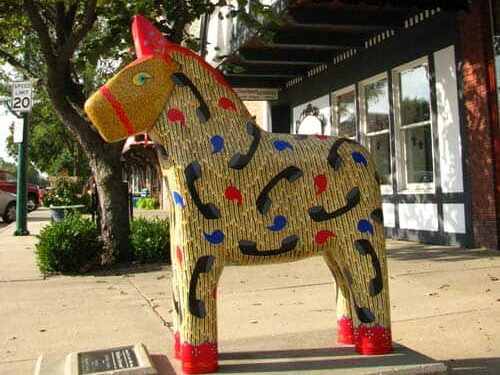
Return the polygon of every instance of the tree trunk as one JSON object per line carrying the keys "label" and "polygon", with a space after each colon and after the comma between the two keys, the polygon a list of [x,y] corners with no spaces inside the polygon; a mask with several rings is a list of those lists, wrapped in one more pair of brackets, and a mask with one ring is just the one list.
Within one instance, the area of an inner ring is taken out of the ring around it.
{"label": "tree trunk", "polygon": [[53,84],[48,91],[56,113],[61,121],[81,146],[88,159],[92,173],[95,179],[99,200],[99,207],[101,219],[101,236],[104,247],[101,264],[106,265],[118,260],[131,260],[131,252],[129,236],[128,191],[122,175],[121,153],[124,142],[110,144],[105,142],[96,131],[92,129],[90,124],[83,115],[83,111],[77,111],[69,103],[64,95],[64,89],[57,90],[57,86]]}
{"label": "tree trunk", "polygon": [[[102,265],[110,264],[117,260],[131,260],[131,253],[129,237],[128,189],[127,182],[123,182],[122,171],[122,167],[119,156],[111,155],[104,155],[101,151],[99,157],[93,157],[90,162],[90,166],[95,179],[99,200],[99,205],[101,233],[104,251],[102,255],[101,262]],[[105,146],[103,152],[109,152]]]}
{"label": "tree trunk", "polygon": [[[101,234],[104,245],[104,253],[102,257],[102,264],[108,264],[117,259],[126,259],[130,257],[129,225],[127,190],[122,180],[121,153],[123,142],[116,144],[107,144],[91,126],[84,113],[83,108],[86,97],[82,84],[75,74],[74,55],[84,37],[88,34],[97,18],[96,8],[98,0],[88,0],[83,8],[83,13],[77,17],[76,13],[79,8],[78,2],[74,2],[68,7],[61,1],[45,6],[32,0],[23,0],[22,8],[36,32],[44,60],[47,67],[47,78],[45,86],[58,118],[82,148],[89,161],[98,189],[101,218]],[[13,66],[23,68],[23,63],[18,63]],[[51,10],[55,11],[55,18],[51,18]],[[12,57],[11,61],[17,62],[16,58]]]}

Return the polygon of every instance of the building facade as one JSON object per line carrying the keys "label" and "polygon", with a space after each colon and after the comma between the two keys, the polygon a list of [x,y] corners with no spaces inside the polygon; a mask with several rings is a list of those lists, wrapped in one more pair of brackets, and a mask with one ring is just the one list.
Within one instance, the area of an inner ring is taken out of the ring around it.
{"label": "building facade", "polygon": [[267,103],[273,132],[320,134],[351,138],[363,143],[373,155],[381,182],[385,225],[388,237],[440,244],[457,244],[469,247],[500,248],[500,186],[500,146],[498,98],[500,20],[498,7],[491,0],[476,0],[469,3],[428,1],[402,6],[397,1],[378,2],[376,6],[361,2],[322,1],[274,2],[288,17],[284,29],[274,28],[274,40],[271,44],[255,43],[256,35],[242,33],[236,20],[218,26],[218,43],[228,44],[227,36],[238,34],[238,42],[233,47],[232,63],[244,67],[242,74],[227,73],[226,77],[237,87],[259,87],[276,88],[279,99]]}

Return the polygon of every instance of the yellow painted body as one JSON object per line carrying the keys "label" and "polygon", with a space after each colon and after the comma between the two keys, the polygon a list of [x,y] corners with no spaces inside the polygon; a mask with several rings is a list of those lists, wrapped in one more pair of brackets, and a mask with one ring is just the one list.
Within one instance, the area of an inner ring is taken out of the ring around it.
{"label": "yellow painted body", "polygon": [[[195,57],[177,46],[168,51],[168,59],[156,55],[125,68],[106,85],[138,132],[147,130],[158,147],[163,174],[167,180],[171,197],[171,254],[173,270],[174,303],[177,309],[175,328],[180,334],[180,342],[190,348],[217,342],[216,286],[225,264],[257,264],[298,260],[316,254],[323,256],[337,282],[337,318],[351,320],[360,352],[382,326],[384,347],[374,354],[390,351],[390,315],[387,273],[380,193],[374,164],[365,149],[357,143],[333,138],[311,137],[300,139],[288,134],[273,134],[255,128],[252,118],[233,90]],[[113,141],[128,136],[118,116],[104,95],[98,92],[87,102],[86,111],[105,139]],[[321,207],[324,212],[339,214],[329,219],[313,219]],[[187,372],[196,372],[196,365],[185,359]],[[143,84],[136,85],[139,73],[144,73],[147,78]],[[275,179],[286,170],[294,172],[286,178]],[[247,161],[244,166],[235,167],[234,159]],[[359,199],[349,206],[350,198],[355,194]],[[269,185],[273,186],[264,194]]]}

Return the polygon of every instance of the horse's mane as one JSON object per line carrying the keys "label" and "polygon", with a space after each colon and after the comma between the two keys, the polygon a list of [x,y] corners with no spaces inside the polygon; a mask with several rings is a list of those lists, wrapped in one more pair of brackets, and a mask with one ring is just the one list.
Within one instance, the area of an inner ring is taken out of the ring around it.
{"label": "horse's mane", "polygon": [[173,43],[166,39],[161,32],[144,17],[145,16],[137,15],[133,17],[132,31],[137,58],[140,59],[148,55],[158,54],[162,56],[167,62],[171,62],[171,53],[175,51],[187,56],[194,58],[201,66],[214,76],[217,81],[224,86],[232,90],[231,86],[224,78],[221,73],[209,64],[197,54],[187,48],[181,46]]}

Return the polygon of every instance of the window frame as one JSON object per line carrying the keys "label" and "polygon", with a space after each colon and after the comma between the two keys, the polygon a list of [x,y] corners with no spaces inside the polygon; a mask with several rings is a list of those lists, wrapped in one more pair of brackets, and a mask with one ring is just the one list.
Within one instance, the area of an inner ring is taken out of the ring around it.
{"label": "window frame", "polygon": [[[389,75],[386,71],[378,74],[361,81],[358,83],[359,89],[359,132],[361,143],[371,152],[369,149],[368,141],[371,136],[375,136],[385,134],[389,134],[389,152],[390,174],[390,178],[391,182],[388,184],[380,184],[381,193],[386,195],[393,194],[393,179],[395,171],[393,169],[392,160],[393,162],[392,148],[393,148],[392,144],[391,127],[392,123],[391,118],[391,105],[390,101],[391,91]],[[389,108],[388,112],[389,124],[388,129],[368,133],[367,128],[368,128],[367,117],[367,109],[365,103],[365,87],[370,84],[371,84],[384,79],[388,80],[387,81],[388,104]]]}
{"label": "window frame", "polygon": [[339,129],[336,115],[338,111],[337,101],[337,97],[352,91],[354,92],[355,118],[354,120],[355,124],[355,133],[354,137],[347,137],[353,140],[357,140],[359,135],[359,129],[358,122],[359,124],[358,105],[358,94],[356,84],[352,84],[342,88],[331,93],[331,121],[332,125],[331,134],[332,136],[339,137]]}
{"label": "window frame", "polygon": [[[392,69],[392,83],[393,105],[396,156],[396,176],[398,183],[398,192],[403,194],[424,193],[435,193],[436,181],[436,170],[435,151],[434,147],[435,137],[433,130],[434,115],[432,109],[432,102],[433,98],[430,65],[428,56],[424,56],[419,58],[398,66]],[[429,90],[429,120],[402,126],[401,123],[401,115],[400,94],[401,92],[399,74],[405,71],[422,65],[426,66],[427,72],[427,79]],[[431,149],[433,182],[427,182],[409,183],[407,179],[406,154],[404,132],[408,130],[420,128],[425,126],[429,126],[431,138]]]}

